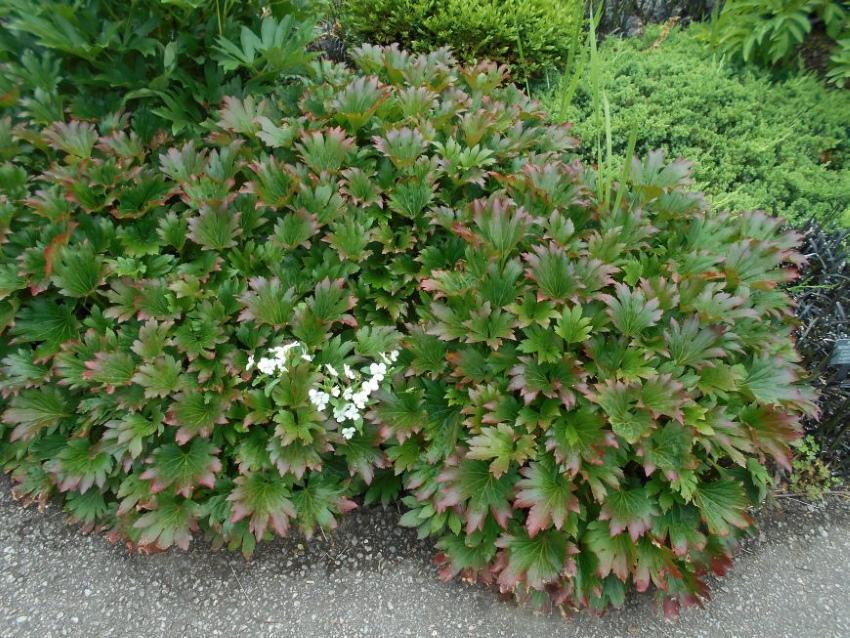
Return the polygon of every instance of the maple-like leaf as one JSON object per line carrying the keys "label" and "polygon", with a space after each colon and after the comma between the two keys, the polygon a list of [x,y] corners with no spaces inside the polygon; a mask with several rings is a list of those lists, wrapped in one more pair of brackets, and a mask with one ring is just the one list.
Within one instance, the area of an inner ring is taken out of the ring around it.
{"label": "maple-like leaf", "polygon": [[151,492],[155,494],[171,487],[179,494],[187,498],[191,498],[196,488],[202,486],[211,489],[215,486],[215,475],[222,470],[222,464],[218,457],[219,449],[207,440],[196,438],[186,448],[173,444],[165,444],[156,449],[150,461],[150,467],[142,474],[141,478],[151,481]]}
{"label": "maple-like leaf", "polygon": [[615,536],[627,529],[630,536],[634,542],[651,528],[653,519],[658,513],[656,506],[644,487],[625,487],[609,492],[600,512],[599,519],[609,521],[611,535]]}
{"label": "maple-like leaf", "polygon": [[540,394],[549,398],[559,398],[566,409],[571,409],[576,403],[576,391],[583,392],[586,388],[584,381],[588,375],[572,360],[566,356],[554,363],[539,363],[529,357],[519,357],[520,362],[508,370],[511,380],[509,386],[510,390],[519,392],[526,404],[532,403]]}
{"label": "maple-like leaf", "polygon": [[558,468],[549,456],[544,456],[541,461],[532,463],[520,471],[523,476],[516,484],[517,490],[514,505],[521,508],[529,508],[526,523],[528,537],[533,538],[541,531],[553,525],[558,530],[564,529],[571,514],[578,514],[580,510],[579,501],[575,493],[577,485]]}
{"label": "maple-like leaf", "polygon": [[466,456],[471,459],[482,460],[492,460],[489,466],[490,472],[497,478],[501,477],[508,469],[513,462],[520,466],[534,452],[534,438],[528,434],[519,434],[510,426],[504,423],[500,423],[495,427],[487,427],[482,429],[480,434],[469,439],[469,451]]}
{"label": "maple-like leaf", "polygon": [[504,549],[507,555],[507,561],[499,575],[499,586],[504,591],[513,591],[519,582],[525,582],[530,588],[541,590],[548,584],[558,579],[561,574],[571,569],[568,559],[573,550],[566,534],[555,530],[546,530],[533,537],[527,535],[522,531],[516,534],[505,534],[498,539],[497,546]]}
{"label": "maple-like leaf", "polygon": [[489,512],[502,528],[506,527],[511,511],[510,501],[517,476],[516,471],[510,469],[499,477],[494,476],[490,471],[489,464],[484,461],[466,460],[446,469],[438,478],[443,485],[442,491],[436,503],[436,507],[439,512],[456,505],[465,505],[466,532],[471,533],[477,529],[482,529],[486,517]]}
{"label": "maple-like leaf", "polygon": [[628,533],[621,533],[613,534],[607,522],[603,520],[597,520],[589,523],[585,532],[582,537],[582,542],[597,559],[596,574],[603,579],[612,573],[620,580],[625,582],[629,575],[634,553],[634,544]]}
{"label": "maple-like leaf", "polygon": [[527,277],[535,282],[539,288],[537,295],[537,299],[565,300],[569,299],[579,291],[580,287],[579,281],[576,275],[574,265],[564,251],[557,244],[552,243],[547,246],[537,246],[523,256],[528,265],[526,272]]}
{"label": "maple-like leaf", "polygon": [[701,517],[708,527],[709,532],[723,536],[728,536],[733,528],[746,529],[752,525],[752,519],[746,512],[749,503],[741,485],[733,480],[725,479],[721,479],[711,482],[704,482],[699,485],[694,495],[694,502],[700,510]]}
{"label": "maple-like leaf", "polygon": [[608,307],[608,314],[614,326],[623,334],[629,337],[638,337],[647,329],[657,324],[661,319],[663,312],[659,307],[658,299],[647,299],[643,291],[632,289],[621,283],[615,284],[616,296],[606,295],[599,295]]}
{"label": "maple-like leaf", "polygon": [[167,493],[156,498],[155,509],[142,515],[134,522],[133,527],[139,534],[137,543],[141,546],[153,545],[162,550],[168,549],[171,545],[176,545],[184,550],[188,550],[192,537],[192,532],[197,529],[197,521],[201,509],[199,505],[190,499],[179,499]]}
{"label": "maple-like leaf", "polygon": [[583,464],[598,464],[603,461],[605,449],[609,447],[618,448],[617,438],[607,426],[604,416],[599,410],[587,405],[583,405],[556,419],[546,433],[546,449],[553,452],[558,463],[564,465],[573,476],[578,472]]}
{"label": "maple-like leaf", "polygon": [[225,412],[227,402],[223,396],[216,394],[193,391],[180,394],[167,413],[165,423],[178,427],[176,438],[178,443],[182,445],[195,436],[208,437],[215,425],[227,423]]}
{"label": "maple-like leaf", "polygon": [[668,541],[676,555],[683,556],[692,550],[700,551],[704,548],[707,541],[705,534],[701,531],[699,510],[692,506],[674,505],[668,511],[661,514],[654,519],[652,533],[657,538]]}
{"label": "maple-like leaf", "polygon": [[288,482],[279,476],[268,473],[251,472],[249,474],[237,477],[234,482],[235,487],[227,498],[231,505],[232,515],[230,521],[234,523],[249,517],[249,528],[258,542],[262,540],[269,525],[279,536],[285,536],[289,528],[289,521],[297,516],[296,507],[290,499],[292,493]]}

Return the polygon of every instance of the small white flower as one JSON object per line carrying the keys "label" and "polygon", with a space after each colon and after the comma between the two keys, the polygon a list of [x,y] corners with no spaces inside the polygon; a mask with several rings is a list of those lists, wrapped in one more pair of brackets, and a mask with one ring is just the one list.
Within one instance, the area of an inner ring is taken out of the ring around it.
{"label": "small white flower", "polygon": [[325,367],[329,374],[334,377],[338,377],[339,375],[338,371],[332,366],[328,364],[325,364]]}
{"label": "small white flower", "polygon": [[379,377],[383,378],[387,371],[387,366],[383,363],[372,363],[369,367],[369,373],[374,377]]}
{"label": "small white flower", "polygon": [[349,387],[346,387],[343,391],[342,395],[343,399],[347,400],[351,399],[353,394],[353,390]]}
{"label": "small white flower", "polygon": [[308,391],[308,395],[311,402],[319,411],[324,410],[327,406],[330,396],[325,392],[316,390],[312,388]]}
{"label": "small white flower", "polygon": [[250,355],[249,355],[246,367],[246,370],[250,371],[254,366],[255,364],[255,359],[253,354],[252,354]]}
{"label": "small white flower", "polygon": [[399,352],[398,350],[394,350],[390,352],[389,357],[391,362],[396,362],[399,356]]}
{"label": "small white flower", "polygon": [[344,373],[347,378],[352,380],[356,378],[356,374],[348,364],[344,364]]}
{"label": "small white flower", "polygon": [[305,361],[310,362],[313,360],[313,356],[306,353],[302,353],[301,358]]}
{"label": "small white flower", "polygon": [[366,405],[368,394],[361,391],[352,395],[352,401],[358,409],[363,409]]}
{"label": "small white flower", "polygon": [[346,427],[341,430],[342,436],[347,440],[352,439],[355,434],[357,430],[353,427]]}
{"label": "small white flower", "polygon": [[362,391],[370,394],[378,390],[379,386],[379,382],[376,378],[372,378],[367,381],[363,384]]}
{"label": "small white flower", "polygon": [[257,363],[257,367],[262,373],[270,375],[276,371],[277,367],[277,361],[274,359],[263,357]]}
{"label": "small white flower", "polygon": [[338,386],[333,386],[330,392],[331,396],[335,397],[335,398],[340,396],[340,390]]}

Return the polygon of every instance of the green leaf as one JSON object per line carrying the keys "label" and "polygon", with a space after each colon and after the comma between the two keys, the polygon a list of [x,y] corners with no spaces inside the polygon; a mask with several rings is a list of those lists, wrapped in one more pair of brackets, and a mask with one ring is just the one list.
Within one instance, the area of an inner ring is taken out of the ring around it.
{"label": "green leaf", "polygon": [[356,504],[346,498],[345,491],[335,480],[330,480],[319,474],[312,474],[303,489],[294,491],[291,499],[296,509],[299,528],[309,540],[317,527],[326,530],[334,529],[337,524],[336,517],[354,508]]}
{"label": "green leaf", "polygon": [[83,493],[94,485],[103,490],[107,477],[113,468],[113,458],[99,444],[93,443],[86,438],[75,438],[68,441],[55,457],[47,462],[45,466],[50,473],[55,475],[58,482],[58,486],[61,491],[73,490]]}
{"label": "green leaf", "polygon": [[57,427],[62,420],[73,416],[73,409],[65,393],[55,387],[49,387],[36,390],[26,390],[12,398],[3,414],[3,422],[15,426],[10,438],[14,441],[21,439],[25,441],[31,440],[40,434],[43,430]]}
{"label": "green leaf", "polygon": [[242,231],[240,224],[240,212],[220,205],[206,206],[195,216],[188,220],[189,238],[207,250],[221,251],[236,245],[236,238]]}
{"label": "green leaf", "polygon": [[699,486],[694,497],[694,502],[700,510],[701,517],[708,527],[709,532],[723,536],[728,536],[734,527],[747,530],[752,524],[752,520],[746,511],[749,503],[741,485],[735,481],[721,479],[708,483],[704,483]]}
{"label": "green leaf", "polygon": [[579,501],[575,494],[576,484],[562,473],[549,456],[544,456],[540,462],[533,463],[521,470],[523,477],[516,484],[517,491],[514,506],[529,509],[526,522],[528,536],[533,539],[539,532],[552,526],[559,530],[564,529],[568,531],[567,522],[571,515],[580,513]]}
{"label": "green leaf", "polygon": [[179,494],[187,498],[191,498],[196,488],[202,486],[212,489],[215,484],[215,474],[221,471],[222,465],[217,455],[220,451],[211,442],[196,437],[187,448],[172,444],[163,444],[155,450],[152,459],[151,465],[140,478],[151,481],[151,492],[155,494],[171,487]]}
{"label": "green leaf", "polygon": [[700,521],[699,510],[690,506],[674,505],[671,509],[654,519],[652,534],[660,539],[669,541],[676,555],[683,556],[687,554],[692,550],[701,551],[706,545],[706,537],[700,530]]}
{"label": "green leaf", "polygon": [[559,337],[554,334],[551,330],[547,330],[538,325],[533,325],[523,329],[525,338],[521,340],[518,349],[522,352],[528,354],[536,355],[538,361],[544,363],[548,362],[553,363],[558,361],[563,355],[563,343]]}
{"label": "green leaf", "polygon": [[659,307],[659,301],[655,298],[647,300],[643,290],[631,290],[625,285],[619,283],[615,285],[616,291],[616,298],[609,295],[602,295],[601,297],[608,307],[608,314],[615,327],[623,334],[629,337],[638,337],[647,329],[657,324],[660,320],[663,314]]}
{"label": "green leaf", "polygon": [[651,529],[653,520],[658,513],[656,506],[644,487],[636,487],[634,488],[623,488],[609,493],[603,505],[599,516],[600,520],[609,521],[611,535],[615,536],[627,529],[632,540],[635,541]]}
{"label": "green leaf", "polygon": [[33,343],[42,342],[52,350],[56,350],[62,342],[73,340],[78,335],[79,323],[74,314],[72,304],[52,303],[44,299],[39,298],[21,307],[10,332],[18,343]]}
{"label": "green leaf", "polygon": [[534,437],[528,434],[518,436],[511,426],[502,423],[494,427],[483,428],[480,434],[469,439],[469,447],[468,458],[478,460],[492,460],[489,466],[490,472],[497,478],[501,477],[508,469],[513,462],[520,466],[534,452]]}
{"label": "green leaf", "polygon": [[170,355],[164,355],[159,357],[151,363],[141,364],[131,380],[144,388],[145,397],[152,398],[163,398],[182,389],[183,384],[182,379],[183,369],[175,358]]}
{"label": "green leaf", "polygon": [[567,343],[580,343],[586,340],[592,332],[591,319],[582,316],[582,306],[576,305],[571,308],[565,308],[558,323],[556,331]]}
{"label": "green leaf", "polygon": [[249,516],[249,527],[258,542],[263,540],[268,525],[280,536],[285,536],[289,528],[289,521],[297,516],[296,507],[290,499],[292,494],[288,481],[270,473],[253,473],[235,478],[235,487],[227,499],[231,505],[232,513],[231,522],[236,522]]}
{"label": "green leaf", "polygon": [[630,566],[634,555],[634,544],[629,535],[624,533],[612,534],[607,522],[597,519],[589,524],[582,538],[582,542],[596,557],[598,562],[596,572],[599,577],[604,578],[613,573],[620,580],[625,582],[629,575]]}
{"label": "green leaf", "polygon": [[569,544],[565,533],[553,530],[545,530],[533,538],[522,533],[515,535],[503,535],[497,542],[497,546],[505,549],[509,560],[499,575],[499,584],[506,589],[513,589],[521,582],[525,582],[530,588],[541,590],[548,584],[557,580],[565,566]]}
{"label": "green leaf", "polygon": [[209,437],[215,425],[227,423],[224,398],[216,394],[193,391],[181,394],[171,406],[166,416],[165,422],[179,428],[176,435],[177,442],[182,445],[188,441],[194,436]]}
{"label": "green leaf", "polygon": [[489,512],[504,529],[511,512],[510,500],[517,477],[515,470],[509,470],[497,478],[490,472],[489,464],[484,461],[464,460],[456,467],[450,467],[439,478],[444,484],[443,491],[437,501],[438,512],[452,506],[466,502],[466,533],[470,534],[477,530],[483,529],[486,517]]}
{"label": "green leaf", "polygon": [[192,538],[192,532],[197,526],[197,519],[200,514],[200,506],[191,500],[185,499],[179,499],[170,494],[164,494],[156,498],[156,509],[144,514],[133,524],[133,528],[139,532],[138,544],[142,546],[153,545],[163,550],[175,545],[187,551]]}

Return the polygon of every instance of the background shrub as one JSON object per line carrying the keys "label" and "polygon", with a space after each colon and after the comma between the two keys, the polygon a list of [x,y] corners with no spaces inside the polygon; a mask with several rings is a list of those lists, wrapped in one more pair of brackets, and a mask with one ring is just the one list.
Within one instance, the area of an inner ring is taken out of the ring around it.
{"label": "background shrub", "polygon": [[[683,31],[674,28],[666,39],[659,38],[660,29],[652,26],[642,38],[621,39],[609,38],[600,46],[601,80],[610,102],[611,132],[614,152],[622,157],[632,130],[636,135],[638,153],[661,147],[672,157],[686,157],[694,162],[697,187],[706,191],[718,207],[734,210],[762,210],[794,220],[804,220],[813,215],[823,221],[850,224],[850,103],[845,92],[827,90],[813,77],[792,77],[778,82],[759,70],[736,70],[717,61],[701,39],[698,25]],[[546,95],[545,102],[559,120],[575,122],[576,136],[583,141],[582,154],[591,160],[593,148],[587,144],[604,125],[593,114],[591,77],[584,76],[573,96],[568,76],[560,88]]]}
{"label": "background shrub", "polygon": [[340,0],[340,18],[342,29],[352,41],[386,45],[397,43],[407,50],[422,52],[447,45],[462,62],[489,59],[509,65],[513,79],[521,82],[565,64],[582,20],[583,3],[572,0],[376,0]]}
{"label": "background shrub", "polygon": [[[209,108],[229,95],[241,96],[270,81],[283,81],[287,74],[301,74],[310,58],[305,49],[314,36],[316,15],[300,0],[221,2],[217,0],[144,0],[126,3],[120,0],[83,0],[76,2],[29,0],[6,0],[0,4],[0,62],[6,62],[0,81],[0,94],[6,102],[21,94],[20,106],[32,121],[45,125],[64,118],[65,111],[78,118],[97,120],[123,109],[132,109],[140,128],[145,122],[148,129],[168,127],[175,133],[202,123]],[[263,14],[278,18],[277,31],[256,39],[246,36],[258,31]]]}
{"label": "background shrub", "polygon": [[844,86],[850,79],[850,68],[848,61],[850,50],[850,3],[843,0],[731,0],[724,4],[718,16],[713,20],[712,31],[714,45],[727,56],[747,62],[753,62],[765,65],[775,65],[788,62],[805,50],[808,44],[807,39],[820,35],[829,43],[825,57],[828,68],[827,79],[836,86]]}

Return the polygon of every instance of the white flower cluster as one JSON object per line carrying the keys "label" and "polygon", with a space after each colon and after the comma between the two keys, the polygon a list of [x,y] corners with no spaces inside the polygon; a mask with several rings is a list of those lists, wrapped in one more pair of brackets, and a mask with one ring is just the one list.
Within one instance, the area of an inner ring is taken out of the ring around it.
{"label": "white flower cluster", "polygon": [[261,373],[269,375],[287,372],[289,361],[294,355],[298,355],[301,359],[309,362],[313,360],[313,356],[307,353],[306,348],[298,341],[286,343],[280,346],[273,347],[269,351],[269,357],[261,357],[256,363],[253,355],[249,356],[246,369],[250,371],[255,365]]}
{"label": "white flower cluster", "polygon": [[[333,418],[339,422],[352,421],[358,424],[362,422],[362,412],[366,407],[372,394],[376,392],[386,377],[390,366],[397,360],[399,353],[395,351],[379,354],[380,361],[373,362],[358,371],[345,363],[341,371],[327,364],[323,367],[327,375],[324,390],[312,392],[309,399],[318,410],[323,411],[330,402],[333,406]],[[352,438],[357,430],[351,426],[341,429],[342,435],[347,439]]]}
{"label": "white flower cluster", "polygon": [[[380,353],[378,361],[373,362],[359,370],[353,369],[349,364],[344,364],[341,371],[327,363],[322,367],[323,379],[319,386],[309,389],[308,396],[311,403],[319,412],[323,412],[331,405],[334,419],[340,423],[351,421],[357,426],[362,425],[362,412],[366,407],[372,394],[377,391],[389,372],[389,368],[397,361],[399,353],[396,349],[388,353]],[[270,349],[267,357],[262,357],[256,362],[252,354],[248,360],[247,367],[249,371],[255,366],[264,375],[284,374],[293,359],[298,358],[308,362],[314,360],[301,342],[290,342]],[[345,439],[351,439],[358,431],[357,427],[348,426],[342,428],[340,432]]]}

